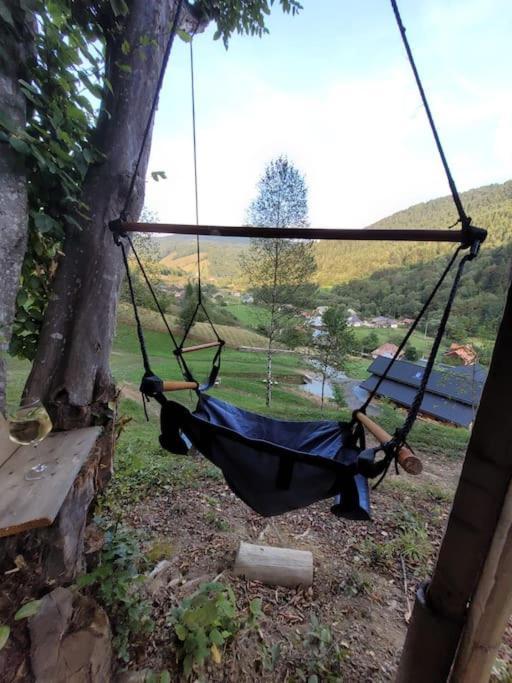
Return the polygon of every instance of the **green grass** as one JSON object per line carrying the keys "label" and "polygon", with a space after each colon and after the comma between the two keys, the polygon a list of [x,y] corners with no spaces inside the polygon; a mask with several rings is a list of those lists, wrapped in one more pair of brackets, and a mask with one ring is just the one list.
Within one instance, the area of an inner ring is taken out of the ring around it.
{"label": "green grass", "polygon": [[[213,390],[216,396],[243,408],[256,412],[290,420],[339,419],[348,418],[348,411],[341,411],[332,404],[327,404],[322,414],[318,405],[306,395],[284,381],[274,387],[272,404],[269,410],[265,405],[265,394],[266,358],[264,352],[248,353],[226,348],[223,354],[219,385]],[[435,454],[439,453],[457,457],[463,455],[469,436],[468,430],[426,421],[418,420],[410,436],[410,442],[416,449]],[[113,374],[118,383],[127,382],[138,388],[143,370],[135,328],[124,324],[119,324],[114,342],[111,364]],[[167,334],[149,329],[146,333],[147,346],[154,371],[164,379],[181,379]],[[8,405],[14,407],[18,400],[29,369],[29,362],[11,358],[8,364]],[[275,353],[273,360],[273,370],[276,377],[286,378],[308,367],[299,355]],[[214,350],[206,350],[192,354],[187,359],[194,374],[201,381],[208,375]],[[391,434],[403,421],[405,412],[384,402],[378,402],[383,407],[379,421]],[[349,359],[347,369],[348,376],[365,377],[368,360]],[[191,392],[177,392],[172,398],[192,407],[196,396]],[[141,429],[154,437],[158,431],[156,425],[138,424],[137,439]]]}
{"label": "green grass", "polygon": [[252,329],[258,329],[260,325],[265,323],[268,319],[269,315],[268,311],[263,307],[252,304],[232,303],[234,304],[228,304],[227,309],[230,312],[239,320],[242,326]]}
{"label": "green grass", "polygon": [[367,370],[371,362],[368,358],[360,358],[352,356],[344,362],[343,370],[347,376],[352,379],[361,380],[367,379],[369,375]]}
{"label": "green grass", "polygon": [[[436,422],[418,419],[411,431],[408,440],[414,449],[436,455],[446,455],[450,457],[463,457],[468,443],[470,434],[467,429],[445,425]],[[402,425],[406,414],[404,410],[384,401],[378,401],[382,411],[377,420],[391,435],[396,428]]]}

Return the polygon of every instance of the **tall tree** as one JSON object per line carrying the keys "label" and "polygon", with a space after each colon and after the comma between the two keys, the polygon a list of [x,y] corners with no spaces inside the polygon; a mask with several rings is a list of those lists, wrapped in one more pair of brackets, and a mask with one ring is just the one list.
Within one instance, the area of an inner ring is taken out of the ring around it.
{"label": "tall tree", "polygon": [[[267,353],[266,405],[270,407],[272,395],[272,356],[280,336],[290,325],[299,308],[309,304],[316,286],[310,281],[316,270],[312,241],[267,238],[251,239],[250,249],[241,258],[242,269],[247,282],[254,291],[255,301],[265,309],[266,314],[261,322],[268,340]],[[253,226],[286,228],[293,227],[308,227],[308,211],[307,190],[304,177],[285,157],[281,156],[267,164],[258,186],[258,193],[248,210],[248,224]]]}
{"label": "tall tree", "polygon": [[323,313],[322,318],[323,327],[313,339],[313,348],[318,364],[322,379],[321,392],[321,406],[323,410],[324,402],[325,386],[327,379],[337,372],[343,370],[348,355],[354,350],[356,343],[354,332],[347,324],[347,311],[342,307],[330,307]]}
{"label": "tall tree", "polygon": [[[35,341],[27,351],[19,345],[16,351],[34,357],[34,364],[25,391],[27,397],[42,397],[59,429],[83,426],[106,419],[113,387],[108,364],[122,267],[121,255],[108,230],[109,221],[118,217],[124,206],[165,53],[170,27],[180,7],[179,30],[191,33],[199,33],[211,19],[217,26],[217,36],[226,43],[233,32],[260,34],[266,32],[265,19],[268,9],[266,0],[204,0],[192,4],[178,0],[147,2],[140,0],[94,0],[88,4],[72,0],[55,0],[51,3],[12,0],[35,17],[41,46],[47,39],[49,48],[34,61],[34,72],[24,87],[24,95],[36,112],[30,130],[1,121],[2,132],[36,182],[28,185],[36,188],[29,200],[32,233],[38,246],[33,251],[45,264],[41,270],[35,257],[26,273],[24,292],[33,284],[46,294],[22,302],[28,312],[19,331]],[[127,207],[127,217],[136,220],[142,207],[150,138],[138,169],[135,190]],[[9,29],[10,13],[3,1],[0,16],[1,39]],[[301,6],[294,0],[279,0],[283,11],[296,13]],[[56,269],[50,296],[46,284]],[[54,238],[49,246],[41,238],[51,233]]]}

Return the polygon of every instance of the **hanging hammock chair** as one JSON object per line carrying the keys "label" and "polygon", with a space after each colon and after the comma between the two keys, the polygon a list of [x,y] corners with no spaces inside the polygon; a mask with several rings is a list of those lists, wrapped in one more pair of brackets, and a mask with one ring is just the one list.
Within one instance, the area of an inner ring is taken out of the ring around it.
{"label": "hanging hammock chair", "polygon": [[[140,387],[144,403],[152,397],[161,405],[161,446],[172,453],[186,454],[192,445],[204,456],[221,469],[227,483],[234,493],[250,507],[263,516],[277,515],[307,506],[323,499],[335,498],[331,510],[338,516],[355,520],[370,519],[370,501],[368,479],[383,478],[393,462],[412,473],[421,472],[421,463],[408,446],[407,437],[419,412],[465,265],[476,256],[487,234],[484,230],[474,227],[465,212],[448,166],[412,56],[395,0],[391,0],[397,21],[448,180],[461,225],[461,242],[374,389],[350,421],[286,421],[254,413],[232,405],[205,393],[214,386],[219,373],[224,342],[219,335],[202,301],[197,186],[192,43],[190,43],[196,210],[198,297],[194,311],[179,343],[173,333],[129,234],[135,230],[179,232],[175,226],[161,226],[129,223],[127,219],[128,206],[156,106],[156,93],[126,202],[120,218],[109,223],[117,245],[121,248],[145,371]],[[365,415],[368,406],[452,269],[458,262],[444,310],[418,390],[402,426],[391,436]],[[175,355],[184,381],[164,381],[152,372],[134,292],[128,261],[126,244],[130,247],[173,344]],[[196,380],[185,358],[186,354],[206,349],[215,349],[210,373],[202,384]],[[201,310],[212,332],[212,341],[186,347],[187,338]],[[166,398],[165,393],[184,389],[195,390],[199,401],[192,412],[181,404]],[[166,63],[179,22],[181,1],[177,9],[157,87],[159,92]],[[388,231],[360,231],[358,238],[390,239]],[[434,241],[455,241],[450,233],[447,239],[444,231],[429,231],[428,238]],[[380,442],[376,447],[366,448],[363,424]],[[392,231],[395,239],[415,239],[419,231],[396,231]],[[275,229],[253,229],[261,237],[275,237]],[[310,230],[318,238],[332,239],[332,231]],[[346,239],[355,237],[347,234],[337,230],[337,238]],[[229,229],[214,229],[213,234],[229,234]],[[278,236],[290,237],[290,230],[282,230]],[[301,229],[300,235],[307,237],[308,229]],[[209,229],[201,225],[203,234]]]}

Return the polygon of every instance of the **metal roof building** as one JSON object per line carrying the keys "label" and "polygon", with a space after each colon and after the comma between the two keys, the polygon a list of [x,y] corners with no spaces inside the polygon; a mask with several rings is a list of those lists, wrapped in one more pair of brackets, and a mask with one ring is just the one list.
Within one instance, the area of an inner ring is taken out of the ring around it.
{"label": "metal roof building", "polygon": [[[460,426],[469,427],[472,423],[487,374],[482,365],[453,367],[447,366],[437,366],[432,372],[421,407],[421,413]],[[390,371],[378,390],[377,395],[390,400],[405,407],[409,407],[414,399],[425,369],[423,365],[407,361],[397,360],[391,367]],[[373,361],[368,370],[372,375],[359,386],[369,392],[374,388],[388,366],[390,359],[380,356]]]}

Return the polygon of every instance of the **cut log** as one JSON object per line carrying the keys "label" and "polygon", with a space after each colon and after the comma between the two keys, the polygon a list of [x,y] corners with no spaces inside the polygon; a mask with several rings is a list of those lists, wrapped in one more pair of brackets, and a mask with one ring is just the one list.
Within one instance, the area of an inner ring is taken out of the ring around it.
{"label": "cut log", "polygon": [[241,542],[236,558],[234,568],[234,574],[244,576],[250,580],[258,580],[269,585],[292,586],[302,585],[311,587],[313,580],[313,557],[311,552],[293,549],[257,545]]}

